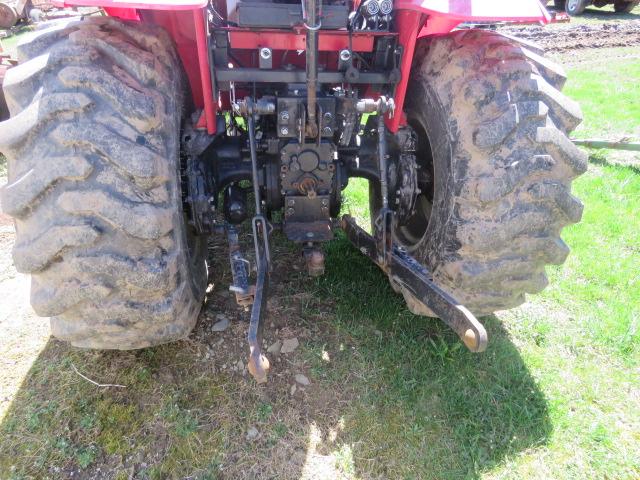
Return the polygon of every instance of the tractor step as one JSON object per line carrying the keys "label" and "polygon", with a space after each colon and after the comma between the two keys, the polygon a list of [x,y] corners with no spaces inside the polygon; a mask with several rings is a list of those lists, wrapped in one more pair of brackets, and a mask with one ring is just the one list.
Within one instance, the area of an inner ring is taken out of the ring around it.
{"label": "tractor step", "polygon": [[450,295],[434,284],[430,272],[399,246],[393,244],[389,255],[385,256],[378,247],[379,242],[372,236],[358,226],[352,217],[345,215],[342,219],[342,227],[348,238],[362,253],[370,258],[386,273],[391,277],[392,281],[400,285],[414,296],[416,300],[428,308],[457,334],[471,352],[481,352],[486,349],[488,340],[487,333],[484,327],[471,312]]}

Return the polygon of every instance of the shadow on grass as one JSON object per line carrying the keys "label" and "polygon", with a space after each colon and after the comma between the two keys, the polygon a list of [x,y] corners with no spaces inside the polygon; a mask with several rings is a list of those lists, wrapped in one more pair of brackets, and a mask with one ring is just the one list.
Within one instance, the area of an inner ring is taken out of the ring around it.
{"label": "shadow on grass", "polygon": [[636,174],[640,174],[640,167],[630,164],[619,163],[610,161],[606,154],[606,150],[593,150],[589,156],[589,163],[595,164],[597,165],[615,168],[621,170],[626,170],[632,173]]}
{"label": "shadow on grass", "polygon": [[[513,455],[545,442],[551,430],[545,399],[497,317],[484,318],[491,338],[488,352],[477,356],[466,351],[454,335],[439,322],[410,315],[379,270],[341,238],[328,246],[327,275],[314,281],[295,268],[300,255],[283,242],[276,242],[276,284],[264,334],[271,343],[277,330],[294,332],[303,344],[294,354],[273,358],[269,384],[257,387],[248,376],[219,366],[233,364],[244,351],[245,324],[236,321],[222,337],[207,330],[209,312],[224,310],[227,300],[222,300],[226,284],[216,288],[194,333],[188,341],[132,352],[79,351],[52,339],[37,358],[0,427],[0,478],[54,477],[95,478],[334,478],[352,475],[364,478],[474,478]],[[99,388],[78,377],[73,367],[100,382],[124,384],[128,388]],[[294,373],[303,372],[312,384],[291,394]],[[219,276],[227,277],[225,256],[218,255]],[[212,344],[218,348],[213,361],[202,356]],[[256,438],[246,438],[252,426],[258,431]]]}
{"label": "shadow on grass", "polygon": [[355,348],[353,355],[345,355],[342,377],[355,379],[354,391],[349,396],[358,399],[342,412],[346,423],[342,441],[353,446],[354,469],[366,479],[373,471],[384,478],[450,478],[475,477],[501,462],[508,456],[545,442],[551,430],[545,399],[498,319],[494,315],[482,319],[490,335],[490,346],[484,354],[472,354],[464,348],[455,334],[437,320],[414,316],[406,310],[402,298],[392,292],[383,274],[343,239],[329,247],[327,276],[320,281],[324,294],[335,295],[335,322],[347,333]]}

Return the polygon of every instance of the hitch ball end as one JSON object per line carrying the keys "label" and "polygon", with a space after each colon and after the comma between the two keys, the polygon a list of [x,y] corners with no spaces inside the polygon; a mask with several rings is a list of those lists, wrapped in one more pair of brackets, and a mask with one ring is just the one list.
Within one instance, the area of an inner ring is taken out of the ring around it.
{"label": "hitch ball end", "polygon": [[305,258],[309,276],[314,277],[318,277],[323,275],[325,270],[325,256],[323,252],[317,248],[314,247],[312,248],[305,249],[304,254],[304,258]]}
{"label": "hitch ball end", "polygon": [[475,351],[476,350],[478,346],[478,342],[476,334],[472,329],[467,329],[464,334],[464,335],[462,339],[464,343],[471,351]]}

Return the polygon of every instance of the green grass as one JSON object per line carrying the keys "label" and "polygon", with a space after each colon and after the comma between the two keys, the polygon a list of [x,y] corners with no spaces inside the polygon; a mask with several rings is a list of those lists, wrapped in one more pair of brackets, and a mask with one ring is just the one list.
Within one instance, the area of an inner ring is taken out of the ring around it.
{"label": "green grass", "polygon": [[[640,62],[638,49],[629,47],[624,49],[600,49],[586,54],[593,59],[585,64],[573,65],[566,69],[569,79],[565,92],[572,98],[579,100],[584,116],[584,121],[575,133],[576,139],[596,136],[605,137],[619,137],[626,134],[633,136],[640,142],[640,81]],[[609,54],[613,55],[606,63],[601,60]]]}
{"label": "green grass", "polygon": [[[193,360],[189,349],[176,345],[129,354],[93,354],[71,350],[54,341],[46,347],[30,373],[30,378],[15,403],[20,415],[9,414],[2,424],[2,440],[0,447],[0,478],[39,478],[45,470],[54,466],[64,471],[82,471],[95,466],[98,459],[122,459],[140,452],[162,452],[162,461],[145,469],[141,478],[164,478],[168,475],[206,474],[213,466],[222,441],[221,426],[207,422],[208,411],[219,390],[219,379],[208,377],[195,377],[187,373]],[[72,369],[72,365],[85,372],[91,368],[101,368],[103,375],[115,375],[128,386],[126,390],[101,390],[86,382],[82,382]],[[173,371],[190,381],[176,386],[172,381],[158,381],[160,366],[171,362]],[[112,468],[112,477],[125,470],[116,463]],[[6,477],[11,471],[14,477]]]}
{"label": "green grass", "polygon": [[[257,388],[249,378],[219,367],[244,357],[245,326],[237,321],[223,339],[232,353],[219,347],[211,361],[202,354],[220,338],[204,332],[205,317],[190,340],[135,352],[84,352],[51,340],[38,357],[0,426],[0,479],[94,477],[154,479],[175,478],[330,478],[449,479],[472,478],[635,479],[640,477],[640,334],[640,171],[635,160],[623,165],[609,162],[608,154],[592,152],[590,171],[574,182],[574,192],[585,204],[583,222],[566,229],[563,236],[573,252],[564,266],[550,268],[550,288],[519,308],[482,319],[490,335],[490,348],[482,355],[470,354],[441,322],[410,315],[381,272],[341,236],[327,247],[327,275],[316,280],[305,277],[298,249],[278,238],[274,245],[277,262],[265,331],[270,344],[282,330],[292,329],[302,344],[295,354],[274,361],[269,384]],[[604,55],[605,65],[592,74],[592,64],[572,67],[567,89],[584,107],[587,128],[596,136],[638,127],[627,111],[638,107],[622,88],[597,88],[591,78],[628,85],[638,78],[638,68],[625,61],[610,63]],[[228,308],[228,264],[217,244],[211,246],[216,280],[205,309],[215,312]],[[344,207],[366,225],[368,221],[366,181],[351,182]],[[78,377],[72,366],[97,381],[127,385],[123,388],[100,389]],[[292,376],[302,371],[312,384],[291,396]],[[254,441],[246,438],[247,429],[254,426],[260,434]]]}
{"label": "green grass", "polygon": [[586,203],[582,223],[577,227],[567,229],[564,238],[573,248],[575,253],[563,268],[552,268],[551,273],[552,286],[542,296],[579,316],[584,322],[583,335],[587,344],[605,347],[624,358],[630,356],[637,359],[639,336],[638,328],[640,299],[640,217],[637,210],[640,205],[640,168],[632,166],[608,165],[603,155],[593,155],[591,168],[584,178],[575,183],[574,193]]}
{"label": "green grass", "polygon": [[[349,318],[346,329],[356,337],[363,357],[362,366],[376,364],[374,378],[380,380],[379,389],[371,388],[385,420],[367,427],[367,438],[385,439],[389,425],[403,424],[401,439],[383,452],[376,451],[375,441],[358,453],[364,458],[376,458],[381,464],[400,463],[401,477],[438,478],[484,477],[497,478],[639,478],[640,430],[636,419],[640,406],[638,386],[640,359],[640,163],[637,154],[629,165],[609,164],[605,152],[592,152],[589,172],[574,182],[574,193],[586,204],[582,222],[565,230],[563,237],[573,250],[565,266],[549,268],[551,287],[522,307],[485,320],[491,335],[490,353],[474,358],[445,340],[451,335],[437,327],[417,324],[387,298],[375,294],[376,282],[367,282],[366,304],[357,301],[362,292],[357,290],[349,300],[339,296],[347,285],[335,285],[331,293],[339,297],[338,305],[347,310],[337,318]],[[585,117],[585,134],[637,133],[640,126],[639,64],[635,58],[602,62],[608,52],[598,51],[601,63],[571,67],[566,92],[581,103]],[[366,191],[366,182],[355,182],[350,188],[356,216],[367,221],[359,206]],[[427,405],[428,416],[421,419],[420,401],[427,390],[435,402]],[[384,339],[371,336],[365,318],[382,331],[394,333]],[[344,270],[339,278],[347,278],[355,259],[340,264]],[[444,435],[447,452],[437,450]],[[626,55],[631,49],[619,49],[616,56]],[[423,331],[429,329],[437,331],[435,338]],[[431,446],[421,450],[420,441]],[[365,409],[359,415],[374,415]],[[429,385],[426,391],[415,386]]]}
{"label": "green grass", "polygon": [[[353,443],[364,434],[373,441],[364,442],[354,454],[359,458],[375,458],[379,465],[393,465],[402,478],[412,478],[412,472],[423,472],[415,478],[457,478],[481,476],[491,478],[637,478],[640,474],[640,433],[637,422],[640,400],[638,394],[640,291],[640,170],[634,167],[608,164],[602,155],[594,155],[589,172],[575,182],[574,193],[586,203],[582,222],[567,229],[563,235],[573,252],[564,266],[550,268],[550,286],[543,294],[531,298],[526,306],[485,319],[491,338],[489,352],[476,357],[459,348],[452,335],[439,324],[423,323],[404,311],[400,301],[380,294],[375,272],[354,275],[359,255],[344,244],[333,244],[331,252],[340,271],[323,279],[329,294],[337,296],[338,318],[359,349],[346,368],[370,372],[360,387],[368,390],[367,406],[354,410],[354,424],[364,429],[352,436]],[[378,448],[392,429],[395,440],[380,452]],[[352,289],[357,277],[373,278],[367,281],[358,280],[358,289]],[[372,415],[380,418],[375,423],[364,420]],[[381,336],[372,335],[372,328],[382,332]],[[361,194],[362,184],[353,188]]]}
{"label": "green grass", "polygon": [[0,39],[1,44],[4,51],[9,53],[14,57],[16,53],[16,47],[21,38],[25,36],[24,35],[33,30],[33,28],[29,26],[24,26],[15,31],[11,36],[4,38]]}

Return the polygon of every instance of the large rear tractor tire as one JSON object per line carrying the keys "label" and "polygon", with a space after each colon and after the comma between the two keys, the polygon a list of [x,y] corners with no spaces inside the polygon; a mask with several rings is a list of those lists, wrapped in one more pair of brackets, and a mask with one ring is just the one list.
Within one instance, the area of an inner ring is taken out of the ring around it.
{"label": "large rear tractor tire", "polygon": [[[545,264],[562,264],[570,250],[560,237],[561,228],[580,220],[583,206],[570,192],[571,180],[587,170],[587,156],[566,137],[582,120],[578,105],[559,92],[566,79],[561,68],[515,42],[496,33],[472,30],[419,39],[405,104],[408,122],[416,132],[420,195],[416,214],[396,229],[397,240],[433,273],[434,281],[478,316],[523,304],[526,293],[537,293],[547,286]],[[408,291],[393,285],[403,293],[413,313],[432,314],[417,303]]]}
{"label": "large rear tractor tire", "polygon": [[195,325],[206,285],[206,242],[192,234],[183,215],[180,180],[179,139],[185,99],[182,68],[169,35],[160,29],[102,17],[48,24],[17,47],[20,64],[7,72],[3,87],[12,117],[0,125],[0,149],[8,158],[8,185],[0,192],[3,210],[14,217],[17,231],[13,258],[18,271],[32,274],[31,302],[37,314],[51,317],[52,334],[81,348],[134,349],[185,338]]}
{"label": "large rear tractor tire", "polygon": [[615,12],[620,13],[631,13],[633,9],[640,5],[640,0],[634,0],[630,1],[614,1],[614,8]]}
{"label": "large rear tractor tire", "polygon": [[565,11],[568,15],[573,16],[577,16],[583,14],[586,8],[590,4],[589,0],[565,0]]}

